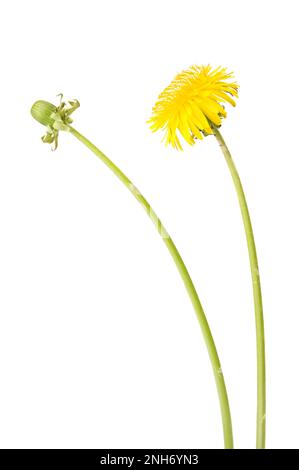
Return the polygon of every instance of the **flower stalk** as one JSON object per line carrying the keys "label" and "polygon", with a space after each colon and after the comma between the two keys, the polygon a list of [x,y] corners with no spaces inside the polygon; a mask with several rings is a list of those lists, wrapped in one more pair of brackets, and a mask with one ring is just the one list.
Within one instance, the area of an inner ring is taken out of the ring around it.
{"label": "flower stalk", "polygon": [[67,131],[75,137],[97,156],[115,175],[125,186],[132,194],[145,210],[148,215],[154,223],[176,265],[189,296],[199,322],[212,367],[217,389],[221,413],[225,448],[229,449],[233,448],[233,436],[231,416],[227,392],[224,378],[219,358],[213,337],[206,317],[202,306],[192,280],[181,256],[163,224],[154,211],[148,202],[127,176],[99,149],[85,137],[70,125],[71,121],[69,115],[80,105],[76,100],[71,102],[67,105],[61,102],[59,108],[53,109],[51,104],[43,101],[39,101],[34,104],[31,111],[33,117],[41,123],[45,125],[45,120],[41,109],[44,105],[46,118],[47,134],[42,140],[47,143],[53,143],[56,149],[58,142],[58,131],[61,130]]}
{"label": "flower stalk", "polygon": [[256,335],[257,363],[257,406],[256,439],[256,446],[258,449],[265,448],[266,432],[266,383],[265,350],[265,343],[264,324],[262,298],[260,278],[257,255],[253,231],[248,207],[240,178],[230,152],[219,130],[214,126],[214,135],[222,151],[233,181],[237,195],[240,207],[246,236],[251,272],[255,313]]}
{"label": "flower stalk", "polygon": [[97,156],[119,179],[130,191],[146,211],[157,228],[175,263],[183,281],[193,306],[203,334],[212,366],[217,388],[222,418],[224,441],[225,448],[233,448],[233,437],[231,417],[227,392],[219,358],[215,344],[209,325],[202,306],[192,280],[186,267],[174,243],[163,224],[147,201],[135,186],[119,168],[100,150],[80,133],[72,127],[70,127],[70,132]]}

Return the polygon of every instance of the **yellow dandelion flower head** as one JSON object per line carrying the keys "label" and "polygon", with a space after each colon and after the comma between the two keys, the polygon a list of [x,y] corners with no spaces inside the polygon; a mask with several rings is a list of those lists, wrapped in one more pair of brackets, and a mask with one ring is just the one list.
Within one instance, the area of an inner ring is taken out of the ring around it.
{"label": "yellow dandelion flower head", "polygon": [[236,82],[232,81],[233,74],[228,72],[226,68],[220,67],[213,69],[210,65],[204,66],[193,65],[188,69],[183,71],[177,75],[167,88],[160,94],[156,103],[153,109],[152,116],[149,121],[150,127],[153,132],[161,129],[165,131],[164,138],[166,145],[171,144],[174,148],[182,150],[181,144],[176,131],[179,131],[181,135],[190,145],[194,144],[196,139],[203,139],[203,136],[213,134],[212,125],[220,127],[222,118],[226,117],[226,112],[223,103],[229,103],[234,106],[236,104],[233,98],[238,96],[238,86]]}

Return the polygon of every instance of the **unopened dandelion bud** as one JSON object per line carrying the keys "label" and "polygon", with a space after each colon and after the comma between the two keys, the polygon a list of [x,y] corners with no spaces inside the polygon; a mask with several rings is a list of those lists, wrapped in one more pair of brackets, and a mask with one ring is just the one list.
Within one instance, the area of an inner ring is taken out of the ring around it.
{"label": "unopened dandelion bud", "polygon": [[67,102],[63,102],[63,95],[60,93],[60,104],[56,106],[46,101],[40,100],[34,103],[31,109],[31,114],[38,122],[47,127],[47,133],[41,138],[44,143],[54,144],[53,150],[57,149],[59,131],[70,131],[70,125],[73,121],[70,116],[80,105],[79,100],[72,100]]}
{"label": "unopened dandelion bud", "polygon": [[31,113],[34,119],[35,119],[41,124],[47,127],[52,127],[54,123],[53,114],[55,114],[57,109],[57,107],[51,103],[48,102],[43,100],[39,100],[34,103],[31,109]]}

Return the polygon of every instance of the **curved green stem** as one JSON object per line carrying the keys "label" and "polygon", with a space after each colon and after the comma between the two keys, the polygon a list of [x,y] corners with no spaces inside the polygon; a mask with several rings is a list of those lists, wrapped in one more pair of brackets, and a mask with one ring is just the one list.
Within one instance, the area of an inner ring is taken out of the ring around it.
{"label": "curved green stem", "polygon": [[245,230],[247,242],[251,271],[255,312],[256,334],[257,360],[257,407],[256,448],[265,448],[266,412],[266,383],[265,360],[265,348],[264,325],[262,299],[260,279],[256,249],[251,221],[247,204],[243,188],[236,168],[231,155],[225,142],[221,134],[218,129],[214,127],[214,133],[223,153],[234,183],[238,198]]}
{"label": "curved green stem", "polygon": [[129,190],[146,211],[156,226],[176,265],[184,283],[197,316],[207,348],[213,370],[217,388],[221,410],[225,448],[233,448],[233,437],[230,411],[227,393],[224,378],[215,344],[204,312],[193,283],[185,265],[175,245],[161,221],[157,216],[147,201],[129,179],[114,163],[87,139],[76,130],[70,126],[70,131],[75,137],[89,148],[119,179]]}

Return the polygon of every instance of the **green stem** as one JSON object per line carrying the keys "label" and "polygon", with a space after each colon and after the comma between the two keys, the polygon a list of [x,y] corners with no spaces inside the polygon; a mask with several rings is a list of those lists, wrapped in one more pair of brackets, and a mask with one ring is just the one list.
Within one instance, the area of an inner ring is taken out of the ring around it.
{"label": "green stem", "polygon": [[207,348],[212,366],[217,388],[221,411],[222,419],[225,448],[233,448],[233,437],[230,411],[227,393],[224,378],[215,344],[204,312],[193,283],[185,265],[176,247],[162,223],[153,210],[148,202],[128,178],[112,161],[87,139],[76,130],[70,126],[70,131],[75,137],[89,148],[119,179],[124,184],[143,207],[156,226],[176,265],[184,283],[197,316]]}
{"label": "green stem", "polygon": [[214,127],[214,133],[223,153],[234,183],[238,198],[245,230],[247,242],[250,264],[253,290],[255,313],[256,335],[257,361],[257,407],[256,440],[256,448],[265,448],[266,414],[266,383],[265,360],[265,349],[264,326],[262,298],[260,279],[257,255],[252,226],[249,212],[243,188],[236,168],[231,155],[225,142],[221,134],[218,129]]}

